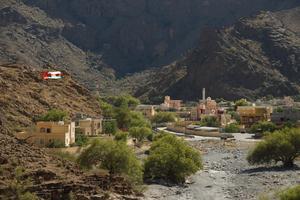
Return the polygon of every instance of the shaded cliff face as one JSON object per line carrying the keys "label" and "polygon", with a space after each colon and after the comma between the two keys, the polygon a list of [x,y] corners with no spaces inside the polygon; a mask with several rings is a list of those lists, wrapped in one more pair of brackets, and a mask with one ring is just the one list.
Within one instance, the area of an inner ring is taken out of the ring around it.
{"label": "shaded cliff face", "polygon": [[62,30],[62,35],[68,40],[80,48],[86,51],[90,51],[102,55],[105,62],[114,67],[119,74],[124,74],[139,71],[145,69],[150,66],[159,66],[167,64],[176,59],[188,49],[194,47],[199,37],[199,33],[203,27],[210,26],[216,26],[218,27],[232,23],[239,18],[245,16],[255,13],[261,10],[278,10],[295,6],[300,4],[297,0],[281,1],[283,0],[171,0],[101,0],[97,1],[73,0],[68,1],[60,0],[23,0],[28,6],[37,6],[52,17],[62,20],[65,24]]}
{"label": "shaded cliff face", "polygon": [[187,75],[172,88],[169,89],[169,93],[181,98],[188,99],[196,99],[201,97],[201,92],[203,87],[207,88],[208,95],[215,97],[223,97],[229,99],[233,99],[242,97],[253,98],[260,96],[265,96],[270,94],[275,96],[294,95],[299,94],[300,90],[300,23],[300,8],[296,8],[275,13],[267,12],[262,13],[255,17],[248,19],[242,19],[233,26],[229,28],[217,31],[213,30],[204,31],[198,48],[189,53],[179,64],[188,66],[188,70]]}

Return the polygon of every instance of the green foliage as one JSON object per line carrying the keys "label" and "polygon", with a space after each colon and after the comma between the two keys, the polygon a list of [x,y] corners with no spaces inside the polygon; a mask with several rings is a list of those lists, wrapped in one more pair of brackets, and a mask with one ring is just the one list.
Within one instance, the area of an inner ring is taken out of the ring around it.
{"label": "green foliage", "polygon": [[249,152],[247,159],[250,164],[269,164],[273,162],[276,163],[280,161],[284,164],[285,167],[292,167],[294,159],[298,156],[300,156],[300,129],[284,129],[282,130],[278,130],[273,133],[266,136],[264,141],[262,141],[256,145],[256,146],[253,150]]}
{"label": "green foliage", "polygon": [[116,107],[126,107],[134,109],[136,106],[140,104],[140,101],[132,96],[130,95],[122,95],[120,96],[114,96],[108,97],[104,100],[108,103]]}
{"label": "green foliage", "polygon": [[146,138],[150,137],[151,134],[152,136],[152,130],[150,128],[146,127],[133,127],[129,129],[129,133],[131,137],[136,138],[139,143],[144,141]]}
{"label": "green foliage", "polygon": [[274,112],[278,113],[282,113],[284,111],[282,107],[276,107],[278,108],[274,109]]}
{"label": "green foliage", "polygon": [[95,140],[86,150],[82,152],[78,159],[79,164],[83,167],[90,168],[94,166],[104,169],[108,170],[112,174],[124,174],[128,176],[128,177],[133,183],[138,184],[142,182],[142,178],[143,174],[141,165],[139,161],[136,157],[132,149],[127,146],[124,142],[118,142],[111,140]]}
{"label": "green foliage", "polygon": [[237,123],[234,123],[226,125],[225,130],[226,133],[239,133],[240,132],[240,128],[238,124]]}
{"label": "green foliage", "polygon": [[250,128],[250,133],[255,133],[256,135],[256,137],[260,137],[264,136],[264,134],[268,132],[270,133],[274,132],[277,128],[275,124],[271,122],[263,121],[261,121],[257,123],[252,125]]}
{"label": "green foliage", "polygon": [[47,148],[64,148],[65,146],[65,144],[60,140],[54,140],[52,141],[47,144]]}
{"label": "green foliage", "polygon": [[150,122],[145,118],[141,112],[137,112],[131,111],[130,114],[130,119],[129,128],[132,127],[149,127],[150,129],[151,125]]}
{"label": "green foliage", "polygon": [[203,118],[202,117],[200,124],[201,126],[214,127],[219,127],[220,125],[220,123],[218,119],[216,118],[218,117],[212,116],[207,116]]}
{"label": "green foliage", "polygon": [[9,184],[8,190],[6,192],[8,197],[13,195],[17,198],[14,199],[23,200],[38,200],[38,197],[34,194],[30,193],[28,190],[32,185],[32,183],[30,179],[24,179],[23,176],[25,172],[24,168],[20,167],[17,167],[15,170],[14,174],[14,178]]}
{"label": "green foliage", "polygon": [[299,200],[300,198],[300,185],[293,187],[279,193],[280,200]]}
{"label": "green foliage", "polygon": [[162,179],[173,182],[178,183],[184,182],[186,177],[196,172],[202,168],[202,163],[200,153],[196,150],[189,146],[186,142],[181,139],[179,139],[175,136],[169,134],[165,134],[155,141],[152,145],[150,149],[150,154],[145,162],[145,178],[156,179]]}
{"label": "green foliage", "polygon": [[110,104],[106,102],[101,99],[99,101],[100,107],[102,111],[103,116],[106,118],[112,118],[114,115],[113,106]]}
{"label": "green foliage", "polygon": [[115,117],[117,121],[118,125],[118,126],[120,129],[127,130],[131,127],[151,127],[151,126],[148,120],[139,112],[131,111],[127,108],[118,108],[117,110],[116,108],[116,113]]}
{"label": "green foliage", "polygon": [[240,123],[241,119],[240,120],[240,116],[237,112],[233,111],[231,111],[227,113],[230,114],[233,120],[234,119],[235,119],[237,123],[241,124]]}
{"label": "green foliage", "polygon": [[237,110],[237,107],[242,106],[248,106],[251,104],[245,99],[239,99],[241,100],[237,100],[235,103],[235,110]]}
{"label": "green foliage", "polygon": [[129,133],[128,132],[124,132],[120,131],[116,133],[114,138],[117,142],[118,141],[126,142],[128,138]]}
{"label": "green foliage", "polygon": [[174,113],[168,112],[159,112],[152,118],[152,122],[154,123],[161,124],[159,123],[175,122],[176,120],[176,115]]}
{"label": "green foliage", "polygon": [[83,132],[77,129],[75,135],[75,144],[78,146],[85,146],[88,142],[88,137],[82,133]]}
{"label": "green foliage", "polygon": [[103,122],[103,130],[104,134],[110,134],[114,135],[117,131],[117,122],[114,120],[106,120],[104,121]]}
{"label": "green foliage", "polygon": [[52,109],[50,110],[46,113],[46,114],[39,117],[38,120],[39,121],[52,121],[56,122],[59,121],[63,121],[67,119],[68,118],[68,114],[64,111],[56,109]]}

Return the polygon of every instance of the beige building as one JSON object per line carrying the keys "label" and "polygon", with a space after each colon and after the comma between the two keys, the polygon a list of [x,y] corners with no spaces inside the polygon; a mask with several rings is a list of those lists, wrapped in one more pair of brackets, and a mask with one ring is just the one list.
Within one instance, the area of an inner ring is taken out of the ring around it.
{"label": "beige building", "polygon": [[34,144],[41,147],[46,147],[50,144],[55,141],[59,141],[61,142],[67,147],[74,143],[75,143],[75,123],[73,122],[66,123],[62,121],[63,122],[48,122],[40,121],[42,122],[37,122],[36,126],[36,130],[32,132],[26,132],[18,133],[16,136],[21,139],[26,139],[26,141],[32,144]]}
{"label": "beige building", "polygon": [[161,104],[161,107],[164,109],[169,109],[180,110],[182,106],[182,100],[171,100],[171,97],[169,96],[165,96],[165,99],[163,104]]}
{"label": "beige building", "polygon": [[156,113],[155,109],[153,105],[138,105],[136,109],[136,111],[137,111],[141,112],[144,116],[148,118],[152,118]]}
{"label": "beige building", "polygon": [[241,106],[237,108],[237,112],[240,116],[241,120],[241,124],[245,126],[246,127],[250,127],[254,124],[260,121],[270,121],[272,110],[272,108],[267,106]]}
{"label": "beige building", "polygon": [[80,119],[76,121],[76,129],[77,129],[81,130],[84,135],[89,136],[94,136],[98,135],[102,133],[102,118],[88,118],[84,119]]}

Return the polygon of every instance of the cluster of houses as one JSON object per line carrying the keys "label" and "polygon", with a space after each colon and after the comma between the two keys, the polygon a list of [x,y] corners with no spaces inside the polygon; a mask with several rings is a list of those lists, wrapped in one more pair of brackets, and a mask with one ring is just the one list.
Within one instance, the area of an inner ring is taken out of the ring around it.
{"label": "cluster of houses", "polygon": [[47,146],[55,141],[60,142],[63,146],[68,147],[75,143],[75,132],[77,131],[87,136],[96,136],[102,133],[102,117],[92,118],[85,116],[81,114],[77,114],[72,120],[66,122],[66,121],[53,122],[51,121],[41,121],[37,122],[34,130],[21,132],[16,135],[18,139],[24,139],[28,142],[37,146],[43,147]]}

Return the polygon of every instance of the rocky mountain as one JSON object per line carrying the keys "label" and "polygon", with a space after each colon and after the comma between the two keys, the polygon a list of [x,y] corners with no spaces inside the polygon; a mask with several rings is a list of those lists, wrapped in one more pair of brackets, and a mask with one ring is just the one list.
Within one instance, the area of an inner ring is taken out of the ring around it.
{"label": "rocky mountain", "polygon": [[[209,95],[215,98],[222,97],[228,99],[245,98],[253,98],[270,95],[276,96],[293,95],[299,94],[300,90],[300,23],[300,8],[296,8],[275,12],[263,12],[250,18],[245,18],[240,20],[232,26],[224,29],[207,29],[202,32],[201,38],[198,47],[188,53],[183,59],[178,61],[176,65],[177,69],[187,68],[187,73],[169,87],[159,90],[175,97],[188,100],[195,100],[201,98],[202,88],[206,88]],[[142,88],[144,90],[159,87],[154,83]]]}
{"label": "rocky mountain", "polygon": [[11,130],[32,125],[33,118],[47,112],[47,110],[55,108],[67,111],[71,116],[77,113],[86,113],[92,116],[99,116],[101,112],[97,99],[86,89],[77,83],[65,72],[64,78],[59,80],[42,80],[39,70],[35,70],[29,67],[17,65],[0,65],[0,110],[1,116],[0,121],[0,125]]}

